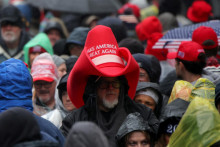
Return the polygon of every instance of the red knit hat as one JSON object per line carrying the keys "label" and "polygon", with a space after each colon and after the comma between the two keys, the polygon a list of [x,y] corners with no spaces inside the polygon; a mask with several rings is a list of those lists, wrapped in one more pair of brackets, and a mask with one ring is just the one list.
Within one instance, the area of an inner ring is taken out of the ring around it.
{"label": "red knit hat", "polygon": [[[127,78],[129,87],[128,95],[132,98],[134,97],[139,77],[139,67],[137,63],[127,48],[119,48],[116,40],[114,35],[112,31],[109,27],[98,25],[91,30],[88,34],[85,45],[84,49],[81,54],[70,73],[67,84],[67,88],[68,94],[70,98],[74,105],[78,108],[84,105],[83,96],[87,81],[90,75],[94,75],[106,77],[116,77],[124,75]],[[125,63],[123,63],[126,62],[126,66]]]}
{"label": "red knit hat", "polygon": [[194,1],[191,7],[189,7],[187,12],[187,16],[191,21],[196,22],[203,22],[208,20],[209,16],[213,15],[212,14],[212,9],[211,5],[204,1]]}
{"label": "red knit hat", "polygon": [[[218,46],[218,40],[216,32],[210,27],[205,26],[201,26],[199,27],[193,31],[192,37],[192,41],[194,41],[200,44],[205,49],[212,49]],[[215,44],[213,45],[207,46],[203,45],[204,41],[207,41],[205,40],[210,40],[214,41]]]}
{"label": "red knit hat", "polygon": [[125,9],[129,9],[130,8],[135,16],[138,18],[140,17],[140,9],[137,5],[129,3],[127,3],[121,7],[118,11],[119,14],[125,14],[123,13],[127,10]]}
{"label": "red knit hat", "polygon": [[187,61],[191,61],[193,62],[198,61],[198,56],[200,53],[204,53],[205,55],[204,48],[203,50],[202,46],[195,42],[191,41],[185,41],[181,43],[177,52],[172,52],[168,53],[167,58],[170,59],[174,59],[176,58],[181,59]]}
{"label": "red knit hat", "polygon": [[150,16],[150,17],[145,18],[143,21],[136,26],[136,32],[138,37],[141,41],[146,40],[148,40],[151,34],[154,33],[159,32],[157,33],[162,33],[162,25],[158,18],[154,16]]}
{"label": "red knit hat", "polygon": [[154,49],[152,48],[154,45],[163,35],[162,33],[153,33],[147,41],[147,46],[145,50],[145,54],[149,54],[153,55],[160,61],[166,60],[167,58],[167,56],[168,50],[163,48],[161,49]]}

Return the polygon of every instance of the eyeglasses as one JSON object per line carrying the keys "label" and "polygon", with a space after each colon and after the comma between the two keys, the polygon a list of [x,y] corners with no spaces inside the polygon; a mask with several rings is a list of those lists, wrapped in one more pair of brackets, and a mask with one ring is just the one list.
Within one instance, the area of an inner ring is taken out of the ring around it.
{"label": "eyeglasses", "polygon": [[47,81],[44,82],[40,81],[36,81],[35,83],[34,81],[34,86],[36,89],[40,89],[42,86],[47,89],[52,87],[53,82],[45,82]]}
{"label": "eyeglasses", "polygon": [[118,81],[103,81],[105,80],[98,82],[98,87],[102,89],[105,89],[109,88],[110,84],[111,84],[113,88],[117,89],[120,88],[120,82]]}

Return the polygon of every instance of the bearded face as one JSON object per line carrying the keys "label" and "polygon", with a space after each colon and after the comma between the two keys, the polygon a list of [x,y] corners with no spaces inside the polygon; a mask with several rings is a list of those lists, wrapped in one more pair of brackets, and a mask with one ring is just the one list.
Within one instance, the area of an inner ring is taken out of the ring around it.
{"label": "bearded face", "polygon": [[108,110],[114,108],[118,103],[119,94],[120,90],[120,83],[118,79],[113,77],[102,77],[99,82],[97,90],[98,100],[98,104],[101,109]]}
{"label": "bearded face", "polygon": [[21,32],[21,28],[17,26],[7,25],[5,26],[1,26],[1,33],[3,40],[7,43],[13,43],[19,40]]}

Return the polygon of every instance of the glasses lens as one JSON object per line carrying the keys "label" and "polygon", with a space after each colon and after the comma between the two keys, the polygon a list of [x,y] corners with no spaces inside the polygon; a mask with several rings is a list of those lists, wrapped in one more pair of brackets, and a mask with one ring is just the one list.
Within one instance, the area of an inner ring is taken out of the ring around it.
{"label": "glasses lens", "polygon": [[99,88],[103,89],[107,89],[111,83],[112,87],[117,89],[120,88],[120,82],[118,81],[114,81],[110,82],[106,81],[101,81],[99,84]]}
{"label": "glasses lens", "polygon": [[53,82],[35,82],[34,84],[35,88],[40,89],[43,85],[44,87],[45,88],[50,88],[51,87]]}
{"label": "glasses lens", "polygon": [[114,88],[120,88],[120,82],[118,81],[114,81],[111,83]]}

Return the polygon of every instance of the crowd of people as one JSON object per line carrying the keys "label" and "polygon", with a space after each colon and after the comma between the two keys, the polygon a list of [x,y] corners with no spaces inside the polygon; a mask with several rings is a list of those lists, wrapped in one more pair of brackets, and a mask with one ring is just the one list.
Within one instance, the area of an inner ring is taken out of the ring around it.
{"label": "crowd of people", "polygon": [[85,15],[71,14],[50,10],[44,10],[31,6],[24,0],[9,0],[0,10],[0,133],[0,146],[5,147],[126,147],[167,147],[187,146],[216,147],[220,146],[220,61],[218,33],[214,28],[204,25],[200,25],[190,32],[191,38],[186,41],[182,41],[176,50],[164,47],[155,49],[154,45],[169,31],[178,28],[210,21],[217,21],[218,17],[213,16],[213,3],[208,0],[192,0],[187,2],[180,0],[120,0],[121,8],[113,14],[91,14]]}

